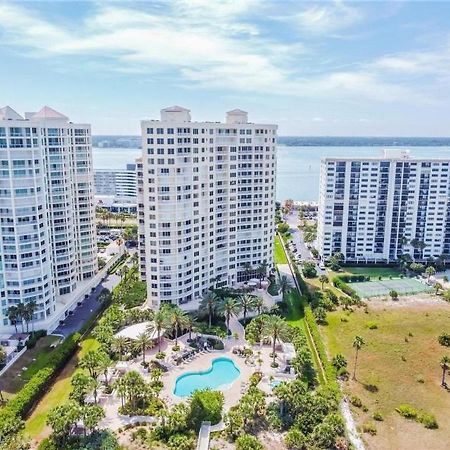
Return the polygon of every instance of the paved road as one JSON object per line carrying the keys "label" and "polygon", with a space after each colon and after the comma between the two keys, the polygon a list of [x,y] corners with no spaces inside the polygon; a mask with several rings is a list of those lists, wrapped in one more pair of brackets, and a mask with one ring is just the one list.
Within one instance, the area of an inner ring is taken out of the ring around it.
{"label": "paved road", "polygon": [[98,285],[88,298],[84,299],[81,306],[79,306],[74,310],[73,314],[68,316],[65,320],[63,325],[59,325],[52,334],[60,334],[66,337],[72,333],[80,330],[83,325],[100,307],[100,303],[98,300],[98,296],[104,287],[111,291],[120,281],[120,277],[115,274],[110,274],[105,280]]}
{"label": "paved road", "polygon": [[298,227],[299,221],[298,217],[298,213],[295,211],[286,216],[286,222],[289,224],[293,242],[294,242],[297,250],[297,254],[301,257],[302,261],[306,261],[310,260],[316,263],[316,268],[318,275],[326,274],[326,271],[319,268],[317,262],[312,256],[304,241],[303,237],[303,233]]}

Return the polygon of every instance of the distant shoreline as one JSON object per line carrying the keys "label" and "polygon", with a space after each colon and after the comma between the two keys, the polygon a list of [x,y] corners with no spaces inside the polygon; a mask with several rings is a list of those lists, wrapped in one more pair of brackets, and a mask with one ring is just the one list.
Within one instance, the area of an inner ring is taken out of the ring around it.
{"label": "distant shoreline", "polygon": [[[278,144],[290,147],[446,147],[450,147],[450,137],[339,137],[311,136],[307,137],[293,136],[280,136],[278,139]],[[99,148],[141,148],[141,136],[110,136],[93,136],[92,139],[93,146]]]}

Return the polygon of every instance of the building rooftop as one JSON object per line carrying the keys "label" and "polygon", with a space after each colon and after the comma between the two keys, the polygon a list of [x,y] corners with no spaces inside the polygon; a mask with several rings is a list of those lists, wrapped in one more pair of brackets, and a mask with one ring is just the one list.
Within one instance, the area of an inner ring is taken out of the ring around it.
{"label": "building rooftop", "polygon": [[46,119],[58,119],[69,120],[68,117],[51,108],[45,105],[42,109],[33,116],[33,119],[39,118]]}
{"label": "building rooftop", "polygon": [[5,106],[5,107],[0,108],[0,120],[24,120],[22,116],[21,116],[14,110],[10,107],[9,106]]}

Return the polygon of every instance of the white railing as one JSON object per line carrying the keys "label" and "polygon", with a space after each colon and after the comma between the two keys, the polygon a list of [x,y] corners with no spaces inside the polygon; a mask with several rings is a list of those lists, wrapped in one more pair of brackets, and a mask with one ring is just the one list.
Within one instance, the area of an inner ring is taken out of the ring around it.
{"label": "white railing", "polygon": [[0,376],[2,376],[25,352],[27,350],[27,346],[25,345],[24,347],[11,358],[2,370],[0,370]]}

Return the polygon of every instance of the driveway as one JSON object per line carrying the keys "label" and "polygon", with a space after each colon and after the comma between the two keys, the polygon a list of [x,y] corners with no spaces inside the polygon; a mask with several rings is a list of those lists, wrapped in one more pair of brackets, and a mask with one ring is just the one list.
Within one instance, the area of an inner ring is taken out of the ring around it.
{"label": "driveway", "polygon": [[66,317],[63,325],[59,325],[53,332],[52,334],[59,334],[66,337],[71,334],[80,330],[84,323],[94,314],[99,310],[101,304],[98,300],[98,297],[103,288],[107,288],[111,291],[120,281],[120,277],[115,274],[110,274],[104,281],[100,283],[90,295],[82,301],[82,305],[78,306],[73,312],[73,314]]}

